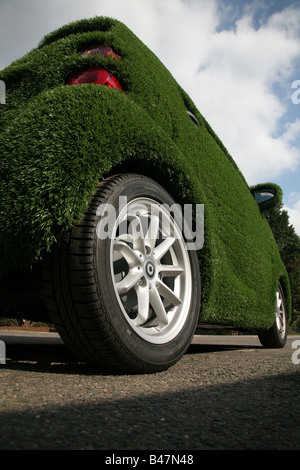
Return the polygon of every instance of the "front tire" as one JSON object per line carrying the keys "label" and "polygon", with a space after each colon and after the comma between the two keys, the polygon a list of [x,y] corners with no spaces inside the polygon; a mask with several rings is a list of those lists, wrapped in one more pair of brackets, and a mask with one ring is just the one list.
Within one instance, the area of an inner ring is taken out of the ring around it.
{"label": "front tire", "polygon": [[190,344],[197,324],[200,306],[200,277],[197,252],[188,250],[179,226],[169,210],[175,203],[164,189],[151,179],[138,175],[126,175],[113,176],[99,184],[82,221],[69,232],[64,234],[52,256],[48,280],[50,307],[55,325],[62,338],[71,349],[89,362],[128,372],[154,372],[166,369],[180,359]]}

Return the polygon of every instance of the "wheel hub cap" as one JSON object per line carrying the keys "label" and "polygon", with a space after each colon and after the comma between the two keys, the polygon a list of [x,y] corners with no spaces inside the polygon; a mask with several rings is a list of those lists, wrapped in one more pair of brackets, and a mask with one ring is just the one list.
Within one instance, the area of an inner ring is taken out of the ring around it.
{"label": "wheel hub cap", "polygon": [[155,275],[155,267],[154,263],[150,260],[148,260],[145,264],[145,272],[147,276],[149,279],[153,279]]}

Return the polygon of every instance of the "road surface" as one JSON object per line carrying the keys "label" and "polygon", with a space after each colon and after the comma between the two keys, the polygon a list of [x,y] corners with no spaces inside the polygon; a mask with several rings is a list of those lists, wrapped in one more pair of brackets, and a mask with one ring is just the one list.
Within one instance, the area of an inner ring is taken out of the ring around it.
{"label": "road surface", "polygon": [[196,336],[191,347],[181,361],[167,371],[158,374],[148,375],[105,374],[80,362],[69,353],[56,333],[7,332],[0,329],[0,338],[6,345],[6,364],[0,364],[0,449],[101,450],[111,457],[111,452],[126,451],[129,456],[136,451],[155,451],[163,453],[194,452],[201,450],[295,450],[300,448],[300,337],[289,337],[285,349],[273,350],[262,349],[256,336]]}

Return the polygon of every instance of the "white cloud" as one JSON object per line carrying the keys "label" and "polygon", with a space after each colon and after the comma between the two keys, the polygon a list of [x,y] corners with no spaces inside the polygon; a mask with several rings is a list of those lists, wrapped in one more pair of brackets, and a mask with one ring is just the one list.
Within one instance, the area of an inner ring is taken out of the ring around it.
{"label": "white cloud", "polygon": [[[276,15],[276,21],[271,18],[268,23],[257,30],[252,26],[251,17],[244,17],[236,23],[236,29],[218,32],[211,31],[205,46],[206,54],[200,54],[198,73],[190,74],[187,89],[201,111],[208,120],[237,162],[249,183],[268,180],[276,178],[285,170],[296,170],[300,162],[300,151],[290,137],[293,129],[293,140],[300,139],[300,132],[298,124],[292,122],[284,134],[278,136],[278,124],[287,111],[287,104],[274,94],[271,86],[276,82],[284,83],[290,75],[295,59],[300,57],[298,32],[294,31],[294,35],[287,29],[296,14],[291,10],[283,13],[280,23],[280,14]],[[175,69],[174,75],[180,78],[180,72]]]}

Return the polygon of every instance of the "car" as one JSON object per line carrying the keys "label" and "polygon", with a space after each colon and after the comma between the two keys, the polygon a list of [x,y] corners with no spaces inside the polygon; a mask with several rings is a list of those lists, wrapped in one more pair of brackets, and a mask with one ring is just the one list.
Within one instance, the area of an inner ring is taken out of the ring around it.
{"label": "car", "polygon": [[[1,254],[0,260],[2,292],[18,292],[25,285],[27,294],[32,292],[29,282],[34,275],[42,277],[43,289],[33,296],[34,300],[44,297],[50,317],[65,344],[82,359],[99,367],[131,373],[151,373],[165,370],[179,360],[187,350],[199,325],[210,325],[257,332],[264,347],[283,347],[286,341],[287,327],[291,317],[291,298],[288,276],[264,213],[265,208],[281,203],[282,189],[271,183],[249,186],[232,157],[188,95],[156,56],[120,21],[105,17],[96,17],[68,24],[47,35],[36,48],[1,71],[0,77],[6,88],[5,102],[0,109],[0,148],[1,186],[0,190]],[[28,314],[45,315],[41,306],[37,311],[32,307]]]}

